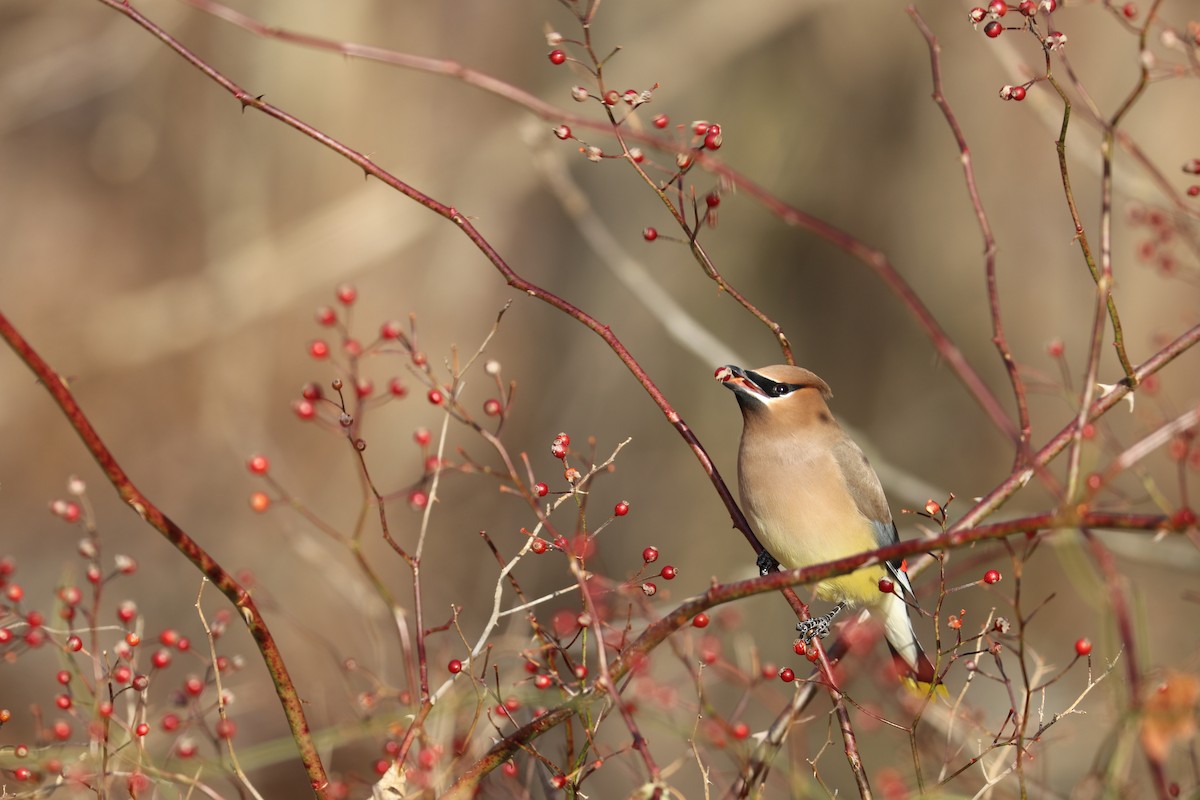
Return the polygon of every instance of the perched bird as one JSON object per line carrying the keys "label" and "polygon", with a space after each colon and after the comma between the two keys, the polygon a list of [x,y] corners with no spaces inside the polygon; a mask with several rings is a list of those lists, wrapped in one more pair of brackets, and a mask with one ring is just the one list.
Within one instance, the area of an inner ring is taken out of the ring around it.
{"label": "perched bird", "polygon": [[[729,364],[716,370],[715,377],[735,394],[745,422],[738,457],[739,487],[742,507],[764,547],[774,559],[760,557],[759,565],[764,574],[775,568],[774,560],[786,568],[800,568],[873,550],[900,541],[879,479],[858,445],[849,438],[831,414],[826,402],[832,395],[828,384],[809,370],[778,364],[749,371]],[[830,621],[844,606],[866,605],[882,624],[889,647],[902,664],[906,679],[926,691],[937,682],[935,669],[918,642],[908,614],[906,599],[913,597],[913,589],[899,561],[879,564],[818,582],[817,596],[837,603],[830,613],[797,626],[803,639],[827,635]],[[895,589],[887,593],[881,590],[880,581],[886,578]]]}

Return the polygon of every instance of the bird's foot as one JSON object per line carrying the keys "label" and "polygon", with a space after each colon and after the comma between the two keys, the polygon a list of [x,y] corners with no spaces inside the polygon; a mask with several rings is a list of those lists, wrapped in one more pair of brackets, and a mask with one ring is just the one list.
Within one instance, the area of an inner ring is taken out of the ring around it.
{"label": "bird's foot", "polygon": [[796,629],[800,638],[806,642],[810,641],[814,638],[824,638],[829,635],[832,621],[844,606],[844,603],[838,603],[828,612],[818,617],[797,623]]}
{"label": "bird's foot", "polygon": [[756,563],[762,577],[774,572],[779,568],[780,564],[768,551],[764,550],[758,555]]}

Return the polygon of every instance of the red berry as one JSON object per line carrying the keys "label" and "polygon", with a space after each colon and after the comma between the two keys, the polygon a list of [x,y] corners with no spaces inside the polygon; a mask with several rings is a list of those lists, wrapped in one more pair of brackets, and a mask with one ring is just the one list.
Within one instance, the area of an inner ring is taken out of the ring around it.
{"label": "red berry", "polygon": [[554,135],[561,140],[570,139],[572,136],[572,132],[569,126],[561,125],[553,129]]}
{"label": "red berry", "polygon": [[1022,101],[1026,96],[1026,89],[1022,86],[1016,86],[1012,88],[1010,96],[1015,101]]}
{"label": "red berry", "polygon": [[1122,8],[1122,14],[1129,19],[1136,17],[1138,11],[1137,6],[1133,3],[1125,3]]}
{"label": "red berry", "polygon": [[990,38],[997,38],[1002,34],[1004,29],[1002,24],[999,22],[994,20],[987,23],[984,28],[984,34]]}
{"label": "red berry", "polygon": [[321,325],[326,327],[334,325],[337,320],[336,312],[331,308],[327,306],[320,306],[315,313],[316,322]]}
{"label": "red berry", "polygon": [[162,669],[168,667],[172,657],[170,651],[165,649],[160,649],[153,654],[151,660],[153,668]]}
{"label": "red berry", "polygon": [[669,117],[664,114],[659,114],[653,118],[653,123],[656,128],[665,129],[670,123]]}
{"label": "red berry", "polygon": [[263,513],[270,507],[271,501],[268,495],[262,492],[255,492],[250,495],[249,502],[252,510],[257,513]]}
{"label": "red berry", "polygon": [[606,105],[613,106],[619,102],[620,98],[620,94],[615,90],[607,90],[603,96],[602,100]]}
{"label": "red berry", "polygon": [[990,585],[997,583],[1001,580],[1001,575],[998,570],[988,570],[983,577],[983,582]]}
{"label": "red berry", "polygon": [[779,677],[783,682],[788,683],[793,682],[795,679],[794,671],[790,668],[784,668],[779,673]]}
{"label": "red berry", "polygon": [[980,7],[973,7],[969,12],[969,18],[972,23],[977,24],[983,21],[987,14],[986,10]]}
{"label": "red berry", "polygon": [[550,62],[555,65],[562,65],[567,59],[565,52],[558,49],[556,49],[551,51],[548,55]]}
{"label": "red berry", "polygon": [[700,612],[692,619],[692,625],[697,628],[703,628],[707,627],[710,621],[708,616],[706,613]]}
{"label": "red berry", "polygon": [[56,695],[55,702],[57,707],[62,710],[67,710],[71,708],[72,702],[70,695],[64,694]]}
{"label": "red berry", "polygon": [[540,538],[534,538],[530,547],[535,554],[540,554],[545,553],[548,548],[548,545],[546,541]]}
{"label": "red berry", "polygon": [[573,673],[577,679],[582,680],[587,676],[588,672],[587,667],[581,664],[574,667]]}
{"label": "red berry", "polygon": [[659,552],[656,547],[650,546],[643,550],[642,555],[644,563],[653,563],[659,558]]}
{"label": "red berry", "polygon": [[421,446],[425,446],[430,443],[432,436],[431,432],[426,428],[421,427],[415,430],[413,434],[413,438],[416,443]]}
{"label": "red berry", "polygon": [[425,492],[418,490],[414,490],[408,494],[408,501],[411,509],[415,511],[420,511],[426,508],[429,500],[428,496]]}
{"label": "red berry", "polygon": [[1026,17],[1031,17],[1035,15],[1037,10],[1036,5],[1032,0],[1021,0],[1018,6],[1018,10]]}
{"label": "red berry", "polygon": [[706,204],[710,209],[719,206],[721,199],[719,194],[714,191],[706,195]]}
{"label": "red berry", "polygon": [[137,725],[135,729],[135,734],[140,737],[144,737],[148,734],[150,730],[150,726],[144,722]]}
{"label": "red berry", "polygon": [[561,789],[565,787],[567,782],[567,778],[563,775],[559,774],[552,777],[551,782],[555,789]]}
{"label": "red berry", "polygon": [[614,515],[619,517],[627,515],[629,511],[629,504],[625,501],[621,501],[616,504],[614,508]]}
{"label": "red berry", "polygon": [[1086,638],[1080,638],[1075,642],[1074,647],[1077,654],[1082,657],[1087,656],[1092,652],[1092,643]]}
{"label": "red berry", "polygon": [[457,659],[452,659],[448,664],[448,671],[452,674],[457,674],[462,671],[463,667],[461,660]]}
{"label": "red berry", "polygon": [[677,575],[677,571],[675,567],[670,565],[665,565],[660,572],[661,577],[665,580],[673,580]]}
{"label": "red berry", "polygon": [[539,497],[543,497],[547,495],[549,490],[547,484],[540,482],[534,485],[533,489],[535,494]]}
{"label": "red berry", "polygon": [[72,652],[78,652],[82,650],[83,644],[81,638],[75,635],[71,635],[66,642],[66,649]]}
{"label": "red berry", "polygon": [[738,722],[732,728],[731,733],[734,738],[740,740],[745,739],[749,733],[749,728],[747,724],[743,722]]}
{"label": "red berry", "polygon": [[347,305],[353,304],[357,297],[357,289],[351,284],[343,284],[337,288],[336,293],[337,298],[342,304]]}
{"label": "red berry", "polygon": [[692,131],[695,136],[704,136],[709,130],[709,123],[705,121],[700,120],[692,122]]}
{"label": "red berry", "polygon": [[1195,197],[1200,196],[1200,185],[1192,185],[1187,188],[1186,192],[1189,197]]}
{"label": "red berry", "polygon": [[298,400],[292,403],[292,408],[295,414],[302,420],[308,420],[314,418],[316,411],[314,406],[309,400]]}
{"label": "red berry", "polygon": [[987,9],[989,13],[998,18],[1005,16],[1008,10],[1007,3],[1002,0],[991,0],[988,5]]}
{"label": "red berry", "polygon": [[714,125],[710,131],[705,135],[704,142],[704,147],[709,150],[717,150],[723,145],[723,138],[719,131],[719,127]]}
{"label": "red berry", "polygon": [[253,455],[247,463],[248,468],[252,473],[261,475],[266,474],[269,468],[269,461],[265,456],[259,455]]}
{"label": "red berry", "polygon": [[878,583],[878,588],[881,593],[890,594],[894,592],[895,587],[893,581],[887,578],[881,578]]}
{"label": "red berry", "polygon": [[1048,354],[1052,357],[1057,358],[1061,357],[1064,353],[1065,349],[1064,343],[1060,340],[1056,339],[1050,341],[1046,346]]}
{"label": "red berry", "polygon": [[644,595],[648,597],[654,596],[657,592],[657,586],[652,581],[648,581],[641,584],[641,589]]}
{"label": "red berry", "polygon": [[483,406],[484,413],[489,416],[499,416],[502,411],[502,406],[499,400],[493,398],[486,401]]}
{"label": "red berry", "polygon": [[444,395],[440,390],[435,388],[436,389],[430,389],[427,394],[427,398],[430,403],[436,405],[441,405],[444,401]]}
{"label": "red berry", "polygon": [[551,454],[556,458],[561,459],[565,459],[567,452],[567,448],[560,440],[556,440],[552,445],[551,450]]}
{"label": "red berry", "polygon": [[643,231],[642,235],[645,240],[649,242],[656,240],[658,237],[658,233],[656,229],[652,227],[646,227]]}

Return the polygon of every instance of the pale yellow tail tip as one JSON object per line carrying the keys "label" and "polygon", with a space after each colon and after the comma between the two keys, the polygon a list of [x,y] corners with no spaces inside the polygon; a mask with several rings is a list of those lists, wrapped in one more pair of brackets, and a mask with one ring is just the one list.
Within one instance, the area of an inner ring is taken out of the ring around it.
{"label": "pale yellow tail tip", "polygon": [[922,682],[917,680],[911,676],[902,676],[901,681],[907,689],[923,698],[929,697],[931,694],[935,697],[945,702],[949,702],[949,692],[945,685],[941,683],[935,685],[927,682]]}

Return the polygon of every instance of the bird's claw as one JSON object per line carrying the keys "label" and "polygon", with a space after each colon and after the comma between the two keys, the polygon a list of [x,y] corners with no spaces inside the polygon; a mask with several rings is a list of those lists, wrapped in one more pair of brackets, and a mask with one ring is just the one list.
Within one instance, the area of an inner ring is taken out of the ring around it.
{"label": "bird's claw", "polygon": [[840,603],[828,612],[818,617],[797,623],[796,629],[799,637],[807,643],[814,638],[825,638],[830,634],[832,621],[843,608],[843,604]]}
{"label": "bird's claw", "polygon": [[764,550],[757,556],[756,564],[760,572],[760,576],[765,576],[774,572],[780,567],[779,563],[768,551]]}

